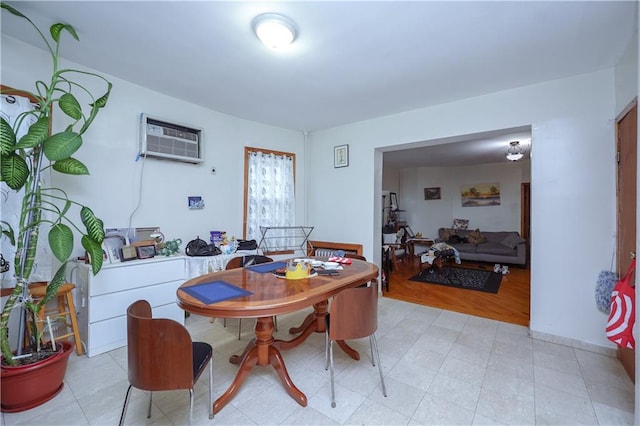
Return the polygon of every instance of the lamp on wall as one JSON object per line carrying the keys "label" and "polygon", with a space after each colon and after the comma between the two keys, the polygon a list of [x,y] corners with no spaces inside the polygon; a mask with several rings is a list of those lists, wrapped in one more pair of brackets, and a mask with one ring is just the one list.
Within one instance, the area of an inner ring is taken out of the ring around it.
{"label": "lamp on wall", "polygon": [[511,141],[510,146],[506,152],[506,156],[507,160],[512,161],[517,161],[524,157],[524,151],[519,141]]}
{"label": "lamp on wall", "polygon": [[294,41],[296,36],[295,25],[292,20],[283,15],[272,13],[265,13],[254,18],[253,23],[253,29],[259,39],[269,48],[276,49],[286,47]]}

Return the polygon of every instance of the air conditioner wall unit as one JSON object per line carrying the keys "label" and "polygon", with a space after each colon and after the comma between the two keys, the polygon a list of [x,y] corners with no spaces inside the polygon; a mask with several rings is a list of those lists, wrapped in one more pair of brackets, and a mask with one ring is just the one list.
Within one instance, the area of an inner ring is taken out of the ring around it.
{"label": "air conditioner wall unit", "polygon": [[155,118],[143,113],[141,114],[140,131],[140,156],[191,163],[195,164],[203,162],[202,148],[203,146],[203,130],[199,128]]}

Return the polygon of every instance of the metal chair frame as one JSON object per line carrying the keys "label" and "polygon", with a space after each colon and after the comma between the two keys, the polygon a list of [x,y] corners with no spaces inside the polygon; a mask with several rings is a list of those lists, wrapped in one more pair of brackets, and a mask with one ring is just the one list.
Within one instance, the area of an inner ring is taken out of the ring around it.
{"label": "metal chair frame", "polygon": [[326,318],[327,325],[325,335],[325,370],[330,368],[331,384],[331,406],[336,407],[335,397],[334,366],[333,345],[335,341],[368,337],[371,351],[371,361],[373,366],[378,365],[383,395],[387,398],[387,393],[375,335],[377,327],[378,286],[376,280],[365,286],[343,290],[334,297],[331,303],[329,314]]}
{"label": "metal chair frame", "polygon": [[193,390],[196,382],[208,364],[209,376],[209,418],[213,419],[213,350],[209,344],[202,342],[192,342],[189,332],[183,325],[174,320],[163,318],[153,319],[150,304],[145,300],[138,300],[129,306],[127,310],[128,372],[129,386],[127,390],[119,424],[123,425],[125,419],[132,387],[149,392],[149,402],[147,418],[151,417],[153,391],[189,389],[189,424],[192,424],[193,410]]}

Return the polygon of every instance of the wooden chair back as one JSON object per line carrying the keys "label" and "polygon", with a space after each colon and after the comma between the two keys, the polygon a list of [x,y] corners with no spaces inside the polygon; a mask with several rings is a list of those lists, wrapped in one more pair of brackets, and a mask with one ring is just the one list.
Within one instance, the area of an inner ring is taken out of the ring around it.
{"label": "wooden chair back", "polygon": [[377,329],[378,300],[377,281],[372,281],[368,287],[364,287],[350,288],[342,291],[333,298],[330,308],[330,317],[329,340],[343,340],[363,338],[373,335]]}
{"label": "wooden chair back", "polygon": [[194,384],[192,340],[187,330],[182,324],[170,319],[153,319],[150,304],[145,300],[138,300],[127,308],[128,373],[129,383],[140,390],[152,391],[182,389],[192,389]]}

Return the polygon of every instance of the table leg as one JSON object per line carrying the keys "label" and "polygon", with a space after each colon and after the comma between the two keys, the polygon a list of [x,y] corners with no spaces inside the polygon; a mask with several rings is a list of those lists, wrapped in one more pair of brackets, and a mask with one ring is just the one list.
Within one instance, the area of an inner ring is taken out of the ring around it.
{"label": "table leg", "polygon": [[307,406],[307,401],[306,397],[293,383],[287,372],[282,356],[274,343],[273,334],[273,317],[260,317],[257,321],[255,328],[256,337],[254,341],[250,342],[240,356],[235,355],[230,358],[230,362],[236,364],[240,364],[239,369],[233,381],[226,391],[214,402],[213,409],[214,413],[218,413],[235,395],[253,367],[256,365],[265,366],[271,365],[276,371],[287,393],[302,406]]}

